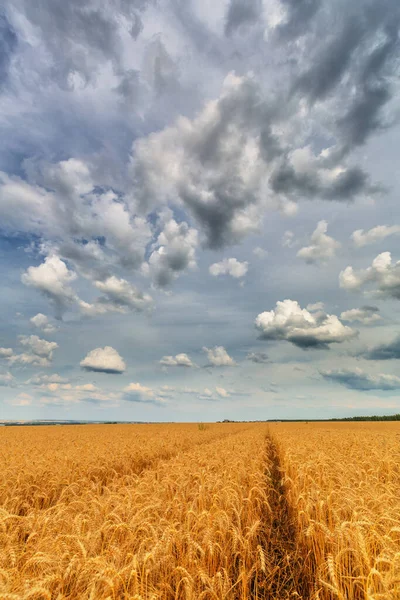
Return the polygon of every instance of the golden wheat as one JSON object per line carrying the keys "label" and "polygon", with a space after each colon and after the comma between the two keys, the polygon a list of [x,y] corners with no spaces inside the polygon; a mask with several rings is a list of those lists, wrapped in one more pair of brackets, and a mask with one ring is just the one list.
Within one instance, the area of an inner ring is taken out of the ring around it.
{"label": "golden wheat", "polygon": [[294,600],[400,600],[400,425],[387,423],[253,424],[210,424],[208,425],[114,425],[6,428],[0,429],[0,599],[39,600]]}

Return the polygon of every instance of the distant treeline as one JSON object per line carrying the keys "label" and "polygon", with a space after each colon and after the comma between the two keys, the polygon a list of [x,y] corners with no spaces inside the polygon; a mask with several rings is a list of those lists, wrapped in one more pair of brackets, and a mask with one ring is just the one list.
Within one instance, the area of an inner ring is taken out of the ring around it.
{"label": "distant treeline", "polygon": [[370,416],[360,416],[350,417],[338,419],[330,419],[333,421],[400,421],[400,414],[394,414],[396,415],[392,415],[376,416],[378,415]]}

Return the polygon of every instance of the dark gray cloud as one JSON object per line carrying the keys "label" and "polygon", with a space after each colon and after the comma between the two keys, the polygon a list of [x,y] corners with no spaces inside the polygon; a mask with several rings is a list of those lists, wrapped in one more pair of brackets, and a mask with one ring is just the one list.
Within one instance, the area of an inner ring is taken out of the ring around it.
{"label": "dark gray cloud", "polygon": [[400,378],[393,375],[383,374],[373,375],[366,373],[361,368],[356,368],[354,369],[341,369],[325,371],[320,372],[324,379],[336,382],[350,389],[367,391],[372,390],[382,390],[386,391],[395,390],[400,388]]}
{"label": "dark gray cloud", "polygon": [[225,34],[229,36],[235,31],[242,28],[247,25],[251,25],[259,19],[262,8],[262,4],[260,0],[230,0],[226,16],[225,29]]}
{"label": "dark gray cloud", "polygon": [[[293,90],[308,98],[311,103],[335,97],[335,101],[331,107],[334,112],[338,135],[342,144],[341,155],[351,152],[355,146],[364,144],[371,134],[385,126],[381,113],[393,95],[393,80],[399,64],[399,38],[400,6],[397,0],[385,0],[378,5],[372,2],[358,2],[339,10],[337,5],[325,6],[320,20],[317,16],[311,34],[307,36],[306,46],[312,56],[308,68],[304,70],[294,83]],[[327,30],[327,36],[322,38],[319,34],[321,29]],[[319,24],[319,30],[315,29],[315,24]],[[341,97],[337,103],[339,92]]]}
{"label": "dark gray cloud", "polygon": [[128,29],[134,39],[138,35],[142,27],[140,15],[146,7],[147,0],[114,0],[104,5],[96,0],[83,3],[78,0],[71,0],[67,2],[59,2],[51,0],[40,0],[34,5],[28,0],[18,0],[13,7],[13,11],[18,11],[40,32],[41,42],[45,45],[50,62],[50,74],[53,81],[57,81],[60,86],[66,89],[73,87],[70,76],[78,73],[86,83],[96,77],[99,67],[108,60],[118,72],[121,63],[121,44],[120,17],[126,19]]}
{"label": "dark gray cloud", "polygon": [[382,42],[368,54],[362,67],[355,85],[356,90],[354,98],[348,109],[347,113],[340,118],[338,122],[342,137],[348,147],[364,144],[371,133],[384,127],[380,114],[382,109],[392,97],[392,88],[390,76],[394,74],[395,69],[399,62],[399,17],[398,9],[390,15],[391,22],[384,27]]}
{"label": "dark gray cloud", "polygon": [[267,354],[263,352],[252,352],[248,354],[246,358],[251,361],[258,364],[262,364],[270,362],[269,359],[268,354]]}
{"label": "dark gray cloud", "polygon": [[5,15],[0,12],[0,92],[3,85],[7,78],[11,59],[17,45],[17,36]]}
{"label": "dark gray cloud", "polygon": [[397,336],[395,339],[388,343],[384,343],[376,346],[367,351],[362,354],[363,357],[369,360],[383,360],[400,359],[400,336]]}
{"label": "dark gray cloud", "polygon": [[307,30],[310,21],[321,7],[323,3],[321,0],[281,0],[282,4],[286,7],[287,13],[287,17],[284,23],[281,23],[278,27],[278,32],[280,36],[286,40],[292,40],[304,34]]}
{"label": "dark gray cloud", "polygon": [[369,185],[367,174],[359,167],[350,167],[332,180],[323,179],[317,169],[304,173],[297,173],[293,166],[286,159],[273,173],[270,180],[271,187],[276,193],[295,196],[300,194],[301,196],[311,198],[319,198],[329,200],[348,200],[362,193],[375,192],[376,190],[375,186]]}
{"label": "dark gray cloud", "polygon": [[353,53],[363,37],[365,33],[365,26],[353,16],[344,22],[343,28],[338,35],[331,36],[331,41],[324,45],[323,51],[316,57],[309,69],[301,75],[295,84],[295,90],[300,92],[310,99],[311,103],[322,99],[330,93],[340,81],[343,75],[346,71],[351,61]]}

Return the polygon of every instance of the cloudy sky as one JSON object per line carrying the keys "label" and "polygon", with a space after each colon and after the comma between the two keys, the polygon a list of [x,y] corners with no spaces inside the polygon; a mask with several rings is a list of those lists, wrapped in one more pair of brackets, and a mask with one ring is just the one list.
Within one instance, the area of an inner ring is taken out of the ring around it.
{"label": "cloudy sky", "polygon": [[0,419],[62,418],[67,419],[188,420],[308,418],[400,412],[400,298],[399,43],[400,5],[398,0],[133,0],[37,0],[13,0],[0,14],[0,270],[1,274],[0,383]]}

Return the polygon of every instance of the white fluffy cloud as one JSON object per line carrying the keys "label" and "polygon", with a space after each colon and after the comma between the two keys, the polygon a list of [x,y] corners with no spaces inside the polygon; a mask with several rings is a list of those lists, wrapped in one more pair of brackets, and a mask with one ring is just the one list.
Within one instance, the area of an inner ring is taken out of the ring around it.
{"label": "white fluffy cloud", "polygon": [[340,287],[353,291],[357,291],[370,283],[373,287],[373,294],[386,298],[391,298],[400,299],[400,261],[392,263],[391,252],[385,252],[378,255],[373,261],[371,266],[363,270],[356,271],[350,266],[341,272],[339,276]]}
{"label": "white fluffy cloud", "polygon": [[382,374],[374,375],[367,373],[358,367],[353,369],[337,369],[322,371],[321,374],[324,378],[341,384],[351,389],[362,390],[366,391],[371,390],[387,390],[385,391],[400,389],[400,377],[388,374]]}
{"label": "white fluffy cloud", "polygon": [[51,255],[46,257],[43,263],[37,267],[31,266],[27,270],[22,276],[21,280],[26,286],[33,287],[41,292],[50,299],[55,308],[57,318],[61,317],[66,308],[75,300],[76,296],[69,284],[76,278],[76,273],[68,269],[67,265],[57,255]]}
{"label": "white fluffy cloud", "polygon": [[222,275],[228,275],[234,278],[240,278],[245,276],[247,272],[248,268],[248,261],[241,262],[234,258],[226,258],[219,262],[212,264],[209,268],[210,274],[216,277]]}
{"label": "white fluffy cloud", "polygon": [[135,402],[139,403],[152,404],[163,406],[165,402],[163,395],[159,395],[156,391],[151,388],[144,386],[139,383],[131,383],[123,389],[123,399],[130,402]]}
{"label": "white fluffy cloud", "polygon": [[334,257],[336,250],[341,244],[326,234],[328,225],[326,221],[323,220],[318,223],[316,228],[311,237],[311,245],[301,248],[297,253],[297,257],[302,259],[309,263],[325,262]]}
{"label": "white fluffy cloud", "polygon": [[360,308],[352,309],[348,310],[341,313],[340,318],[345,321],[352,322],[357,321],[367,325],[374,323],[382,319],[380,315],[378,314],[379,310],[376,306],[364,306]]}
{"label": "white fluffy cloud", "polygon": [[47,334],[56,333],[57,329],[49,320],[47,316],[39,312],[38,314],[31,318],[30,321],[34,326],[42,331]]}
{"label": "white fluffy cloud", "polygon": [[126,365],[123,359],[115,349],[109,346],[105,346],[104,348],[97,348],[90,351],[84,359],[80,362],[80,366],[84,369],[88,371],[100,372],[112,374],[122,374],[126,369]]}
{"label": "white fluffy cloud", "polygon": [[28,366],[37,366],[46,367],[50,365],[53,358],[53,352],[58,346],[57,342],[52,342],[42,339],[35,335],[29,336],[20,336],[19,339],[20,344],[25,347],[26,352],[18,354],[11,353],[6,356],[9,364],[18,364]]}
{"label": "white fluffy cloud", "polygon": [[392,235],[396,235],[400,234],[400,226],[395,225],[391,226],[384,225],[380,225],[370,229],[371,230],[365,231],[361,229],[353,232],[351,237],[353,241],[355,246],[360,247],[378,242],[379,241],[383,240]]}
{"label": "white fluffy cloud", "polygon": [[13,351],[12,348],[7,348],[1,347],[0,350],[0,357],[5,358],[7,358],[13,355]]}
{"label": "white fluffy cloud", "polygon": [[186,353],[181,353],[174,356],[165,356],[160,360],[160,364],[164,366],[171,367],[194,367],[195,365]]}
{"label": "white fluffy cloud", "polygon": [[343,325],[336,315],[329,315],[321,312],[313,313],[301,308],[297,301],[288,299],[277,302],[275,310],[267,311],[258,315],[254,323],[260,334],[260,339],[271,340],[286,340],[301,348],[326,348],[333,343],[340,343],[351,339],[358,334],[349,327]]}
{"label": "white fluffy cloud", "polygon": [[207,357],[209,362],[209,366],[222,367],[226,366],[230,367],[236,365],[235,361],[230,357],[226,350],[223,346],[216,346],[212,348],[203,347],[203,351],[207,354]]}

